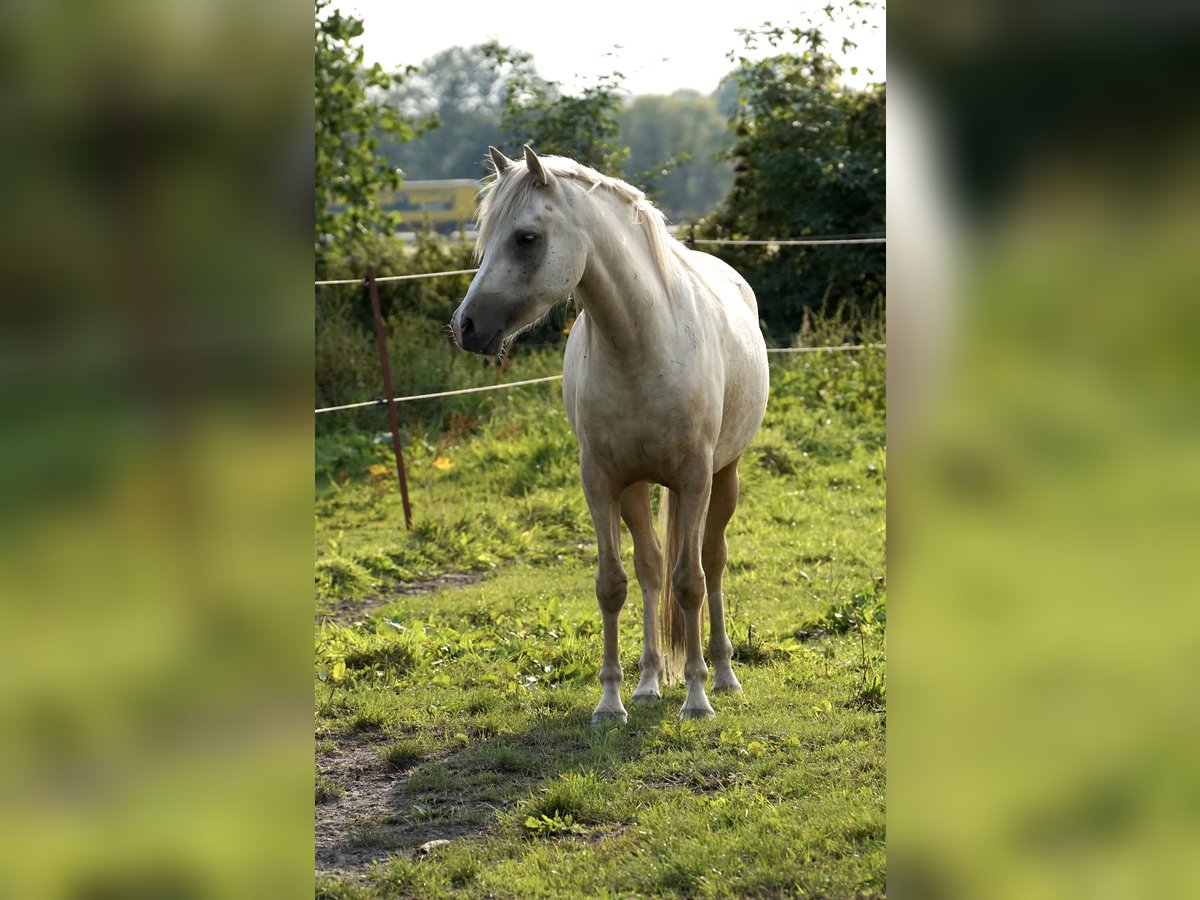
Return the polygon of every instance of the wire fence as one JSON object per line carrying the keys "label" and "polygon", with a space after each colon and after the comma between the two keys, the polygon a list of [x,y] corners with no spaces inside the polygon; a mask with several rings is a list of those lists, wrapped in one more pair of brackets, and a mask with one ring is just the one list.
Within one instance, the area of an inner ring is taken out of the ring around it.
{"label": "wire fence", "polygon": [[[878,234],[861,234],[855,235],[810,237],[793,239],[771,239],[761,240],[739,239],[706,239],[689,236],[681,241],[691,246],[700,244],[713,245],[776,246],[818,246],[886,243],[886,236]],[[478,268],[451,271],[384,276],[376,276],[375,283],[398,282],[448,276],[471,274],[478,273]],[[316,280],[314,286],[327,286],[365,284],[366,278],[357,278]]]}
{"label": "wire fence", "polygon": [[[314,415],[378,406],[386,406],[389,417],[399,485],[403,501],[406,528],[412,528],[412,515],[395,404],[400,403],[493,391],[561,380],[563,376],[559,374],[526,380],[399,397],[381,397],[366,401],[319,408],[314,411]],[[364,278],[316,280],[314,286],[339,285],[361,285],[366,288],[371,301],[384,387],[387,395],[393,392],[384,329],[377,289],[379,283],[400,282],[477,273],[478,268],[376,277],[373,266],[369,266]],[[881,235],[830,236],[780,240],[696,239],[693,231],[683,242],[692,249],[699,243],[715,245],[784,246],[886,243],[886,237]],[[767,348],[767,353],[782,354],[850,351],[872,348],[886,349],[886,344],[873,344],[780,348]]]}
{"label": "wire fence", "polygon": [[[532,379],[430,393],[390,398],[390,402],[397,403],[439,398],[491,391],[561,380],[562,374]],[[789,354],[848,351],[872,349],[886,349],[886,343],[871,344],[780,348],[769,348],[765,351],[769,354]],[[389,402],[388,398],[380,397],[372,400],[315,409],[315,414],[334,412],[384,405]]]}
{"label": "wire fence", "polygon": [[[790,239],[751,240],[747,239],[700,239],[690,236],[682,241],[687,244],[767,246],[840,245],[886,243],[886,236],[878,234],[859,234]],[[371,400],[314,409],[314,414],[322,414],[396,403],[439,398],[490,391],[560,380],[562,375],[506,383],[392,398],[380,397]],[[385,276],[375,276],[372,269],[364,278],[316,280],[314,286],[341,285],[362,285],[374,288],[374,284],[415,280],[477,273],[479,268]],[[860,344],[851,345],[779,348],[767,348],[767,354],[781,354],[850,351],[869,349],[886,349],[886,344]]]}
{"label": "wire fence", "polygon": [[[563,375],[555,375],[533,379],[482,386],[401,397],[391,398],[391,402],[395,403],[438,398],[491,391],[545,382],[560,380]],[[389,402],[387,398],[377,398],[373,400],[316,409],[316,414],[353,409],[385,404]]]}
{"label": "wire fence", "polygon": [[[374,279],[376,283],[397,282],[467,274],[473,274],[479,271],[478,268],[428,273],[419,273],[403,275],[383,276],[378,276]],[[339,285],[362,285],[366,283],[366,278],[319,280],[314,282],[314,286]]]}
{"label": "wire fence", "polygon": [[886,237],[871,236],[869,237],[794,239],[782,240],[702,239],[688,239],[687,243],[692,244],[721,245],[774,246],[833,245],[867,244],[886,243]]}

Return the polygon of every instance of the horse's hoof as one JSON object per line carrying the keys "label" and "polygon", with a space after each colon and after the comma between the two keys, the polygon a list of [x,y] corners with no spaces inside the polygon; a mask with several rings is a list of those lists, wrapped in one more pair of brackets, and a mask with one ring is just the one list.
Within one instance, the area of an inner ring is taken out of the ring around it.
{"label": "horse's hoof", "polygon": [[661,700],[661,694],[657,692],[636,692],[630,697],[631,703],[639,705],[649,705]]}
{"label": "horse's hoof", "polygon": [[712,689],[714,693],[742,694],[742,687],[736,677],[731,674],[727,679],[714,678]]}
{"label": "horse's hoof", "polygon": [[703,708],[691,708],[685,707],[680,710],[679,717],[680,721],[715,718],[715,712],[711,707]]}
{"label": "horse's hoof", "polygon": [[627,721],[627,714],[625,710],[615,711],[601,711],[597,710],[593,715],[591,719],[592,726],[601,726],[614,723],[625,724]]}

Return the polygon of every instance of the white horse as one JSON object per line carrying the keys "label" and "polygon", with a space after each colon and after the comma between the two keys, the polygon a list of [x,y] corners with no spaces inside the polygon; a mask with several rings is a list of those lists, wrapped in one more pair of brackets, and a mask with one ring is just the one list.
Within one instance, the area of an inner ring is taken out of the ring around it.
{"label": "white horse", "polygon": [[[482,200],[477,248],[481,266],[450,325],[461,348],[480,354],[499,354],[511,337],[531,326],[572,293],[581,311],[570,332],[564,359],[563,388],[566,413],[580,445],[581,481],[598,540],[597,596],[603,620],[602,696],[591,721],[628,720],[619,691],[623,678],[618,652],[618,617],[627,596],[627,578],[619,553],[619,516],[633,535],[635,572],[642,591],[644,629],[639,681],[631,702],[651,702],[660,698],[659,679],[674,672],[682,649],[687,693],[679,718],[706,718],[715,715],[704,690],[708,671],[702,652],[702,612],[707,589],[711,634],[708,647],[714,670],[713,691],[740,692],[724,622],[722,575],[727,557],[725,530],[738,500],[738,460],[761,424],[768,396],[767,359],[753,292],[736,271],[715,257],[687,249],[669,234],[662,215],[637,188],[566,158],[538,156],[526,145],[523,161],[510,160],[493,147],[488,150],[497,174]],[[663,485],[668,552],[661,553],[650,515],[649,483]],[[663,656],[658,645],[658,595],[662,589]]]}

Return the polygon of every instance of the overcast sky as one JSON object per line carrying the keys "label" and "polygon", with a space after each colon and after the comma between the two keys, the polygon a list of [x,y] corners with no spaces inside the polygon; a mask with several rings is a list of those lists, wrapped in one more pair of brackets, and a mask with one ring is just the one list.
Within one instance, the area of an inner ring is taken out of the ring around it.
{"label": "overcast sky", "polygon": [[[590,3],[484,2],[477,0],[449,0],[415,3],[398,0],[342,0],[337,5],[343,12],[365,18],[365,32],[362,41],[368,63],[378,62],[389,68],[409,64],[417,65],[449,47],[474,45],[494,38],[502,44],[531,53],[539,74],[570,89],[596,76],[620,70],[626,77],[624,86],[631,94],[666,93],[685,87],[709,94],[733,66],[726,54],[743,46],[734,29],[757,27],[763,23],[803,25],[807,14],[823,22],[821,11],[828,1],[804,2],[777,0],[719,3],[655,2],[651,0],[594,0]],[[843,63],[861,67],[857,78],[846,76],[851,84],[885,79],[883,9],[867,14],[875,30],[860,27],[852,36],[860,48]],[[825,29],[833,49],[839,49],[841,33]]]}

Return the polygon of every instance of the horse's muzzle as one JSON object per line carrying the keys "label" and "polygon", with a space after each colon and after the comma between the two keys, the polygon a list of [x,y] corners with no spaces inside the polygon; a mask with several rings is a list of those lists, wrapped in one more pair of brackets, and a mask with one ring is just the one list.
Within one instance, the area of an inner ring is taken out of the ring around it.
{"label": "horse's muzzle", "polygon": [[500,351],[503,341],[502,328],[484,327],[480,329],[476,320],[469,315],[464,315],[461,306],[452,319],[451,328],[457,343],[464,350],[483,355],[494,355]]}

